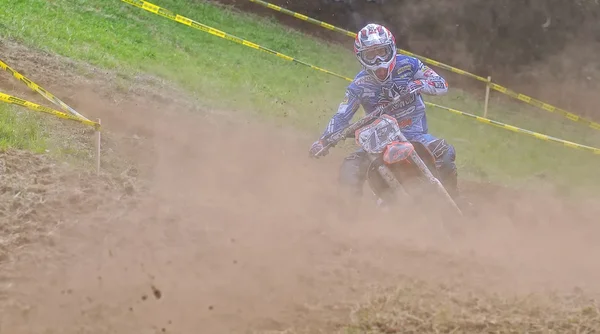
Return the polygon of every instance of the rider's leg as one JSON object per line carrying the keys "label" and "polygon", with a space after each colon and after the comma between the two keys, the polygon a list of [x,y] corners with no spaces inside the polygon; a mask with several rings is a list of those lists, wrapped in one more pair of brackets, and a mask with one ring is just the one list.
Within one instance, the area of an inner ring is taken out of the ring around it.
{"label": "rider's leg", "polygon": [[[365,152],[361,149],[359,149],[344,160],[340,169],[340,182],[343,194],[340,196],[345,199],[345,203],[355,209],[357,204],[353,200],[362,196],[363,185],[367,177],[367,172],[369,168],[370,162]],[[390,204],[389,201],[391,200],[388,186],[384,180],[376,172],[369,181],[370,188],[377,197],[377,205],[383,208]]]}
{"label": "rider's leg", "polygon": [[347,222],[354,221],[359,218],[358,214],[361,200],[363,187],[369,162],[364,151],[358,150],[345,158],[340,168],[339,177],[339,195],[338,197],[339,219]]}
{"label": "rider's leg", "polygon": [[362,194],[363,185],[365,180],[369,162],[366,156],[366,152],[362,150],[358,150],[345,158],[340,168],[339,180],[340,184],[344,191],[356,196],[360,197]]}
{"label": "rider's leg", "polygon": [[444,139],[437,138],[430,134],[423,134],[410,139],[412,140],[420,142],[426,146],[433,155],[435,159],[440,178],[440,181],[446,189],[451,197],[456,198],[459,196],[459,192],[457,176],[457,168],[455,163],[456,155],[455,148]]}

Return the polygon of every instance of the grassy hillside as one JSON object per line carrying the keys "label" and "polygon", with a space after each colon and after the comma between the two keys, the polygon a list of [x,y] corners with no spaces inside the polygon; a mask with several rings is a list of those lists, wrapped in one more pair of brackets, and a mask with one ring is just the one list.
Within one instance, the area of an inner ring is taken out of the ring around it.
{"label": "grassy hillside", "polygon": [[0,150],[11,148],[23,149],[32,151],[38,153],[44,152],[47,146],[47,136],[43,129],[43,120],[37,115],[32,112],[22,110],[15,107],[4,104],[0,104]]}
{"label": "grassy hillside", "polygon": [[[23,0],[4,7],[0,14],[0,37],[9,39],[106,68],[119,70],[126,80],[138,72],[150,73],[167,79],[196,94],[207,106],[245,111],[291,123],[318,135],[342,98],[348,82],[190,28],[119,1],[91,0]],[[556,180],[559,184],[600,185],[595,173],[600,164],[600,157],[572,150],[481,124],[445,111],[432,109],[429,113],[432,132],[453,142],[458,150],[458,163],[464,176],[511,183],[520,183],[541,175]],[[153,2],[187,17],[278,51],[350,77],[354,76],[359,66],[346,47],[327,44],[262,18],[232,11],[201,1],[157,0]],[[545,112],[525,108],[522,104],[504,101],[492,102],[491,116],[496,119],[562,138],[600,146],[600,135]],[[429,100],[481,115],[482,104],[464,92],[454,90],[449,96]]]}
{"label": "grassy hillside", "polygon": [[73,163],[82,166],[94,167],[94,152],[89,130],[83,132],[80,124],[73,127],[71,122],[66,123],[62,120],[48,115],[35,112],[18,107],[1,103],[0,108],[0,150],[11,149],[18,149],[47,154],[62,161]]}

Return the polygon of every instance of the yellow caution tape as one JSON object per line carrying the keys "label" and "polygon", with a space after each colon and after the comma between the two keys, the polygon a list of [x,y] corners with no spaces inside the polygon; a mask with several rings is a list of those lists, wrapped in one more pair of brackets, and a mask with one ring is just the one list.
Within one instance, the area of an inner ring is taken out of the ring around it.
{"label": "yellow caution tape", "polygon": [[294,17],[311,23],[322,27],[327,29],[341,33],[353,38],[356,38],[356,33],[346,30],[318,20],[314,19],[302,14],[300,14],[273,4],[260,0],[250,0],[248,1],[256,3],[273,10],[278,11],[283,13]]}
{"label": "yellow caution tape", "polygon": [[513,132],[525,134],[532,137],[542,140],[560,143],[567,147],[572,148],[585,150],[591,152],[595,154],[600,154],[600,149],[564,140],[553,137],[543,134],[520,128],[510,125],[496,121],[471,114],[454,109],[439,105],[431,103],[426,102],[427,105],[449,111],[457,114],[475,119],[480,122],[487,124],[493,125]]}
{"label": "yellow caution tape", "polygon": [[537,107],[544,110],[557,113],[566,118],[572,121],[577,122],[583,123],[596,130],[600,130],[600,123],[595,122],[572,113],[560,108],[551,105],[523,94],[517,93],[505,87],[498,85],[494,83],[490,83],[490,87],[495,90],[526,103]]}
{"label": "yellow caution tape", "polygon": [[[187,25],[205,32],[207,32],[218,37],[242,44],[249,47],[267,52],[289,61],[293,61],[316,70],[332,75],[352,83],[353,79],[312,65],[295,59],[291,57],[263,47],[254,43],[226,33],[184,17],[173,13],[168,10],[142,0],[122,0],[122,1],[153,13]],[[453,109],[426,102],[427,105],[443,109],[465,116],[471,117],[484,123],[494,125],[511,131],[530,135],[539,139],[561,143],[568,147],[583,149],[594,152],[596,154],[600,154],[600,149],[574,143],[520,128],[477,116]]]}
{"label": "yellow caution tape", "polygon": [[[574,122],[581,122],[596,130],[600,130],[600,123],[587,119],[569,112],[565,110],[551,105],[523,94],[517,93],[507,88],[491,82],[490,88],[526,103],[550,112],[555,112]],[[261,0],[248,0],[271,9],[311,23],[333,31],[338,32],[356,39],[357,34],[352,32],[309,17]],[[488,79],[460,69],[437,61],[423,56],[418,55],[402,49],[397,49],[400,53],[417,58],[428,64],[436,66],[443,69],[487,83]]]}
{"label": "yellow caution tape", "polygon": [[84,119],[74,116],[43,106],[37,104],[32,102],[28,101],[6,94],[0,92],[0,101],[5,102],[10,104],[14,104],[22,106],[32,110],[49,114],[56,116],[60,118],[71,120],[87,125],[91,126],[98,130],[100,129],[100,124],[89,120]]}
{"label": "yellow caution tape", "polygon": [[72,108],[65,103],[59,99],[54,95],[18,72],[9,66],[0,59],[0,68],[1,68],[10,73],[17,79],[24,83],[33,90],[37,92],[48,100],[61,108],[66,111],[79,118],[88,121],[90,120],[80,114]]}
{"label": "yellow caution tape", "polygon": [[[309,17],[261,0],[248,0],[268,8],[294,17],[314,24],[330,30],[338,32],[353,38],[356,38],[357,34],[355,33],[312,18]],[[413,57],[418,58],[427,63],[450,71],[459,74],[471,77],[477,80],[488,83],[487,79],[477,75],[468,72],[423,56],[417,55],[406,50],[398,49],[399,52]]]}
{"label": "yellow caution tape", "polygon": [[215,36],[228,40],[277,56],[286,60],[301,64],[322,72],[341,78],[346,78],[337,74],[301,61],[280,53],[261,46],[254,43],[205,25],[180,15],[177,15],[166,9],[142,0],[121,0],[124,2],[143,9],[150,12],[164,17],[188,26],[208,33]]}

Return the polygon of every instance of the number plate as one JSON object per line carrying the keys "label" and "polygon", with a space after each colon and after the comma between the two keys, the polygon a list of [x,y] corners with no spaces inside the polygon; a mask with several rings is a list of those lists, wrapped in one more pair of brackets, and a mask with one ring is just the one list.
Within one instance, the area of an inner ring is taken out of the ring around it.
{"label": "number plate", "polygon": [[377,154],[382,153],[386,146],[395,139],[397,134],[400,130],[397,120],[389,115],[383,115],[372,123],[364,127],[357,130],[355,134],[356,142],[366,151],[370,153]]}

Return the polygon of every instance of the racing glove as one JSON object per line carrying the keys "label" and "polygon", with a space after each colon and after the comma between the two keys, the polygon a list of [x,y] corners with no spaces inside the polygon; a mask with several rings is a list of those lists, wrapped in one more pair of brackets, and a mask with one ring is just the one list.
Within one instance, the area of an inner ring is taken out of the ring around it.
{"label": "racing glove", "polygon": [[414,80],[416,81],[412,81],[408,82],[407,87],[407,92],[413,92],[417,94],[424,88],[424,85],[422,81],[420,80]]}
{"label": "racing glove", "polygon": [[310,156],[311,157],[316,158],[324,156],[328,154],[330,150],[325,150],[319,154],[319,153],[325,146],[325,144],[323,140],[319,140],[315,142],[314,142],[311,147],[309,152]]}

